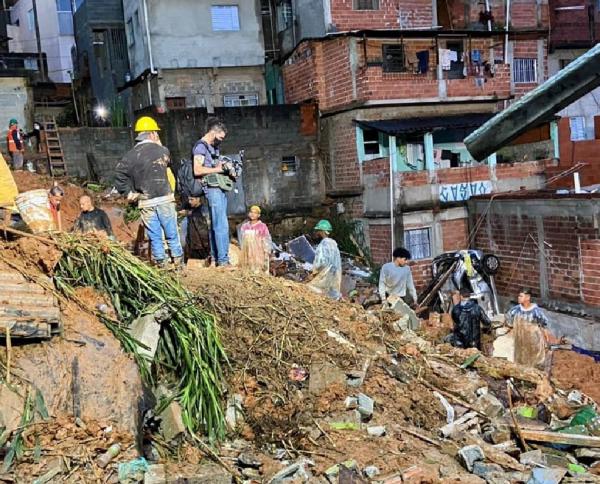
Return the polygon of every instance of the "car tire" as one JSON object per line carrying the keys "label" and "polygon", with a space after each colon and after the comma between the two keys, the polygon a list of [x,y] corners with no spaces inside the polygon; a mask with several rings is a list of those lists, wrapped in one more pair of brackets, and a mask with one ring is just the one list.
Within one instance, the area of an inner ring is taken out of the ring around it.
{"label": "car tire", "polygon": [[483,257],[482,262],[483,269],[486,274],[493,276],[499,271],[500,267],[500,259],[496,256],[492,254],[488,254]]}

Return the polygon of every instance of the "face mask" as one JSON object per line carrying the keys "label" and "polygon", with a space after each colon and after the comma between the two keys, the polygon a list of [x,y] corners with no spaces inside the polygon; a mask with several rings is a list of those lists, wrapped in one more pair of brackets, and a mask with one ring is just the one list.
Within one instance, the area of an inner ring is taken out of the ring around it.
{"label": "face mask", "polygon": [[217,148],[221,145],[222,141],[223,140],[218,140],[220,139],[215,138],[212,144],[213,146],[213,147]]}

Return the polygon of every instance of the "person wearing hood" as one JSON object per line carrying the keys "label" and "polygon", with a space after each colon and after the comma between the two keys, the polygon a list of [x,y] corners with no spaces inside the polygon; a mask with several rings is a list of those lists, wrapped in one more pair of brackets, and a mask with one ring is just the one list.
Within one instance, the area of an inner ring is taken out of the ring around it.
{"label": "person wearing hood", "polygon": [[481,351],[481,324],[486,328],[491,328],[491,322],[485,312],[476,301],[471,299],[471,293],[469,289],[465,288],[460,290],[461,301],[452,309],[451,315],[454,325],[452,345],[463,348],[477,348]]}
{"label": "person wearing hood", "polygon": [[322,240],[316,248],[312,271],[307,280],[308,286],[314,292],[325,295],[332,299],[337,300],[341,299],[341,280],[342,276],[341,257],[339,249],[335,240],[329,237],[333,229],[331,223],[327,220],[320,220],[314,228],[317,237]]}
{"label": "person wearing hood", "polygon": [[167,257],[163,241],[163,235],[167,242],[174,265],[178,267],[183,264],[183,251],[179,236],[172,176],[170,169],[171,160],[169,150],[161,144],[158,132],[160,129],[155,120],[148,116],[144,116],[137,120],[135,125],[136,139],[137,144],[129,151],[117,165],[115,171],[115,187],[131,203],[137,203],[141,211],[141,218],[150,242],[152,257],[157,266],[165,267],[167,263]]}

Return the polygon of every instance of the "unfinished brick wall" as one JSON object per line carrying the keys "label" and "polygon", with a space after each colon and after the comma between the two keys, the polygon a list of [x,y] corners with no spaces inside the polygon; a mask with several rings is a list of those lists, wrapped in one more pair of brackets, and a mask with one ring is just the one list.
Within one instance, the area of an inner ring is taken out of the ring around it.
{"label": "unfinished brick wall", "polygon": [[468,220],[464,218],[462,219],[450,220],[442,221],[443,251],[446,252],[467,249],[468,229]]}
{"label": "unfinished brick wall", "polygon": [[430,0],[379,0],[379,10],[353,10],[353,0],[330,0],[332,22],[338,31],[369,29],[428,28],[432,26],[433,17],[432,10],[432,4]]}
{"label": "unfinished brick wall", "polygon": [[582,290],[584,302],[590,305],[600,307],[600,240],[585,240],[581,242],[582,283]]}
{"label": "unfinished brick wall", "polygon": [[[547,288],[546,298],[551,301],[599,306],[598,301],[590,298],[596,289],[595,269],[600,232],[594,225],[593,217],[578,215],[578,206],[572,205],[571,214],[565,213],[565,209],[556,209],[557,215],[549,215],[550,210],[543,208],[543,202],[524,198],[517,203],[513,201],[510,207],[497,200],[491,203],[498,204],[498,209],[491,208],[477,233],[473,247],[496,254],[501,259],[501,269],[496,277],[496,283],[500,293],[507,296],[517,294],[521,287],[530,287],[537,298],[542,295],[542,286]],[[484,204],[478,201],[475,220],[479,218],[484,209]],[[546,202],[560,208],[560,201],[553,199]]]}
{"label": "unfinished brick wall", "polygon": [[286,62],[282,70],[283,79],[285,87],[285,98],[287,103],[292,104],[310,100],[315,100],[319,99],[319,83],[322,82],[317,73],[317,57],[316,52],[320,47],[311,42],[304,42],[299,45],[294,53]]}
{"label": "unfinished brick wall", "polygon": [[370,224],[369,227],[369,236],[371,255],[375,263],[382,264],[391,261],[391,256],[393,249],[391,246],[391,234],[390,225]]}
{"label": "unfinished brick wall", "polygon": [[[560,164],[552,169],[551,174],[555,175],[568,169],[579,162],[584,162],[588,164],[579,171],[581,184],[582,186],[586,186],[600,183],[600,116],[595,117],[596,139],[592,140],[571,141],[571,136],[569,118],[562,118],[559,122],[559,134]],[[572,176],[568,176],[551,186],[556,187],[573,188],[574,184]]]}
{"label": "unfinished brick wall", "polygon": [[557,10],[557,8],[574,6],[572,0],[549,0],[550,20],[552,27],[551,48],[566,47],[586,47],[590,46],[591,39],[598,39],[600,36],[600,15],[596,14],[593,23],[590,23],[589,14],[589,9],[594,9],[595,2],[591,0],[578,1],[577,4],[585,7],[579,10]]}

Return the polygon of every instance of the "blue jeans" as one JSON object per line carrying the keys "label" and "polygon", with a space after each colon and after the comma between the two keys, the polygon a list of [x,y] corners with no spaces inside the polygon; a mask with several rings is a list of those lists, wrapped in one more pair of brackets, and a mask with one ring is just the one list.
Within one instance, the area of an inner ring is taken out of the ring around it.
{"label": "blue jeans", "polygon": [[211,255],[218,265],[224,265],[229,264],[229,257],[228,253],[230,240],[229,237],[229,228],[227,214],[227,202],[226,193],[218,188],[209,188],[206,195],[207,199],[210,219],[210,228],[209,232],[211,248]]}
{"label": "blue jeans", "polygon": [[174,258],[183,256],[183,252],[179,237],[177,221],[177,215],[174,202],[171,202],[152,207],[141,209],[141,216],[151,246],[152,258],[156,261],[164,261],[166,257],[163,239],[163,233],[169,247],[171,255]]}

